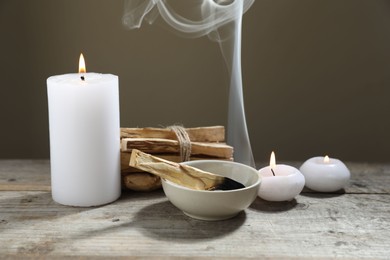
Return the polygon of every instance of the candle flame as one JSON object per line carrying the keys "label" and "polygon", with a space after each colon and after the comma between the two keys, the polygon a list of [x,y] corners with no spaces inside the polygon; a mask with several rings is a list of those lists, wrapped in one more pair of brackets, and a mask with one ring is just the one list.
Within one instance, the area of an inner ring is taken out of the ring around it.
{"label": "candle flame", "polygon": [[324,158],[324,163],[329,163],[330,161],[330,159],[328,155],[327,154]]}
{"label": "candle flame", "polygon": [[80,54],[79,63],[79,73],[86,73],[86,69],[84,57],[82,53]]}
{"label": "candle flame", "polygon": [[270,166],[272,170],[274,170],[276,166],[276,163],[275,154],[273,150],[270,157]]}

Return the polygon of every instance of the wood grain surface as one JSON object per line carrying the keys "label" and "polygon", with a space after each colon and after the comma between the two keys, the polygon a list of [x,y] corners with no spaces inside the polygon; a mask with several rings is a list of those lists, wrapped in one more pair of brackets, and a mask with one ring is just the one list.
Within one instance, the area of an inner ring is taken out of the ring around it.
{"label": "wood grain surface", "polygon": [[251,207],[230,220],[211,222],[195,220],[186,216],[168,201],[161,190],[147,193],[137,192],[126,192],[114,203],[100,207],[80,208],[63,206],[53,202],[50,192],[49,161],[13,160],[0,160],[0,258],[28,257],[59,258],[66,256],[82,258],[97,258],[123,257],[129,259],[241,259],[245,258],[278,259],[388,259],[390,254],[390,198],[389,194],[390,180],[390,165],[380,164],[348,163],[352,176],[351,182],[344,192],[328,194],[314,192],[307,190],[291,202],[275,203],[267,202],[257,198]]}

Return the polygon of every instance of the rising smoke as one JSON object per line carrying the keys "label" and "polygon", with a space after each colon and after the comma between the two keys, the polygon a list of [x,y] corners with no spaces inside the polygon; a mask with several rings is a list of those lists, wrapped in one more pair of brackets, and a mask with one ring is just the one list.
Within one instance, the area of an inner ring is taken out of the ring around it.
{"label": "rising smoke", "polygon": [[160,16],[168,26],[186,37],[197,37],[206,36],[219,43],[230,75],[229,103],[228,120],[228,143],[234,147],[235,151],[234,155],[235,161],[243,163],[254,167],[255,165],[247,129],[244,107],[241,65],[241,34],[242,16],[253,4],[254,0],[126,0],[123,21],[124,25],[131,29],[140,28],[144,20],[151,25]]}

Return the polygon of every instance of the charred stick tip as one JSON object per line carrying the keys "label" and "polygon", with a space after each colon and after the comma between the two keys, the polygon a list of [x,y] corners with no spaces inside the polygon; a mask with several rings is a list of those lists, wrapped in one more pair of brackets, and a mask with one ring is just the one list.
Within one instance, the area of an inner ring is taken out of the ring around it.
{"label": "charred stick tip", "polygon": [[225,177],[221,183],[215,186],[213,190],[232,190],[244,188],[246,187],[241,183],[227,177]]}

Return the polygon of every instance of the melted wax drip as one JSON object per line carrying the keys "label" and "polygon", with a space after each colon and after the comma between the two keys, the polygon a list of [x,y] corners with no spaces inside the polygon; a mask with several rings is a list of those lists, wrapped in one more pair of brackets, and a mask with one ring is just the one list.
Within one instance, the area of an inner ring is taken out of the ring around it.
{"label": "melted wax drip", "polygon": [[[126,0],[125,5],[125,10],[123,18],[123,22],[129,29],[139,28],[144,20],[151,24],[160,16],[172,28],[181,33],[186,37],[199,37],[207,35],[211,40],[219,42],[223,56],[227,65],[230,75],[229,103],[228,120],[228,143],[235,148],[234,160],[254,167],[255,166],[247,128],[244,107],[241,67],[241,38],[242,16],[250,7],[255,0],[143,0]],[[187,15],[180,15],[179,10]]]}

